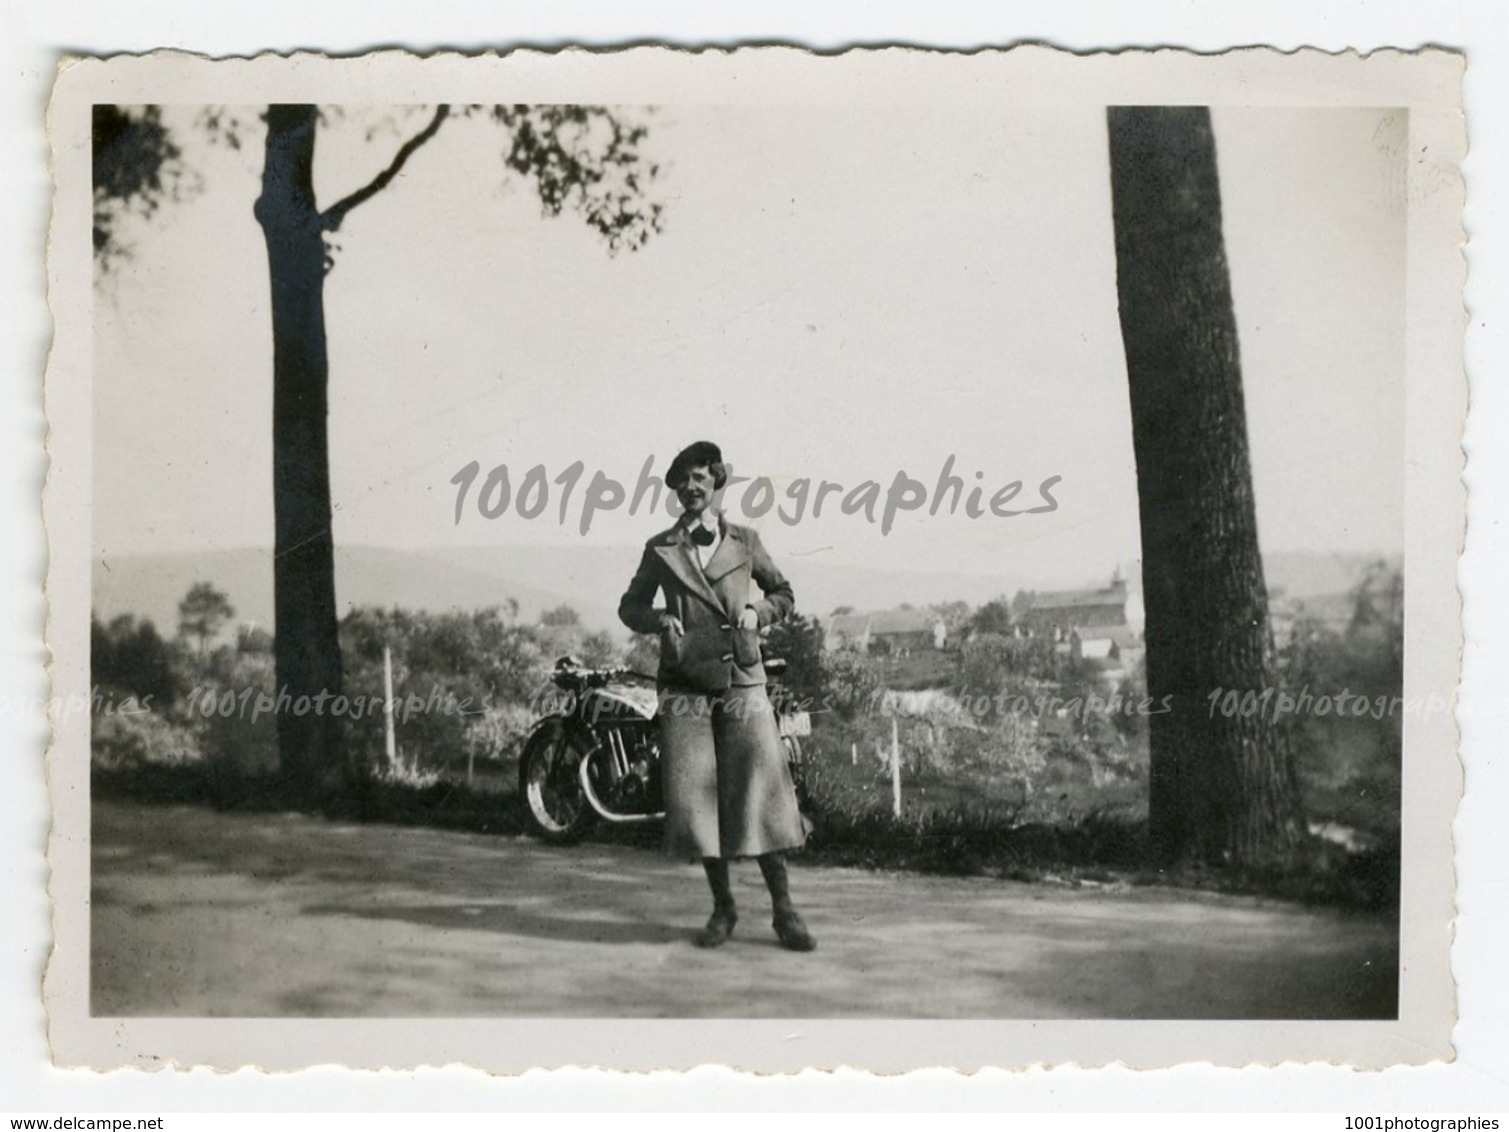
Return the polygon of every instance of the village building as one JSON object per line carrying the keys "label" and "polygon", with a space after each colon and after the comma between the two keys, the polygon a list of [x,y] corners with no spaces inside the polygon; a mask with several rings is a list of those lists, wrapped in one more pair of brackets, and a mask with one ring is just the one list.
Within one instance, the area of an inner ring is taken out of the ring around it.
{"label": "village building", "polygon": [[833,614],[825,625],[825,648],[829,651],[849,650],[871,655],[894,656],[908,656],[920,651],[941,651],[947,643],[947,628],[943,619],[932,611],[921,609],[894,609],[878,612]]}
{"label": "village building", "polygon": [[1078,631],[1082,640],[1097,635],[1092,631],[1128,627],[1140,637],[1144,621],[1141,597],[1131,591],[1118,567],[1107,587],[1043,592],[1033,596],[1030,607],[1021,614],[1019,624],[1026,634],[1066,641],[1073,632]]}
{"label": "village building", "polygon": [[1118,567],[1106,587],[1045,592],[1034,595],[1030,605],[1019,617],[1017,629],[1022,635],[1052,639],[1061,653],[1095,664],[1104,682],[1112,686],[1125,678],[1145,656],[1144,613],[1141,596],[1131,591]]}

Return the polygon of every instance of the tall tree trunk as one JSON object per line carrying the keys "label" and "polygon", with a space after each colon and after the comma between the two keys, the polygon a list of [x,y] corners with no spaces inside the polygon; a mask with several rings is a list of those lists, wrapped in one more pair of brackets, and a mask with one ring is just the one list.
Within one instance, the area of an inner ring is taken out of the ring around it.
{"label": "tall tree trunk", "polygon": [[[1267,715],[1241,712],[1241,699],[1275,688],[1275,664],[1262,562],[1259,554],[1237,335],[1223,235],[1215,148],[1209,109],[1200,107],[1112,107],[1108,119],[1120,319],[1127,362],[1140,499],[1149,694],[1172,697],[1170,712],[1151,716],[1150,824],[1155,851],[1166,861],[1182,859],[1265,867],[1292,863],[1303,838],[1303,825],[1286,730]],[[1234,689],[1239,710],[1228,715],[1225,694]]]}
{"label": "tall tree trunk", "polygon": [[275,659],[277,684],[291,699],[279,703],[277,718],[279,752],[284,775],[304,802],[323,808],[349,797],[351,773],[346,761],[341,724],[330,704],[341,691],[343,677],[336,612],[327,425],[328,366],[323,299],[325,253],[312,177],[317,121],[316,107],[300,105],[269,106],[262,190],[254,211],[264,234],[269,264],[274,352],[273,475],[275,514]]}

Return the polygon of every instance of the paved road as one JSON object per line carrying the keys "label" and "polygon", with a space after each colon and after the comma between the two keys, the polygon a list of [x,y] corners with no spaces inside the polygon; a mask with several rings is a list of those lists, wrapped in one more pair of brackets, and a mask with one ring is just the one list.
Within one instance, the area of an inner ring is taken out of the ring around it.
{"label": "paved road", "polygon": [[714,953],[696,950],[689,937],[707,916],[700,870],[641,849],[598,845],[553,850],[528,840],[425,829],[345,824],[289,815],[224,815],[200,808],[99,803],[93,830],[92,1012],[98,1016],[542,1016],[1089,1018],[1379,1017],[1393,1014],[1397,949],[1390,920],[1272,902],[1158,889],[1092,889],[813,867],[793,869],[793,889],[821,943],[815,954],[790,954],[776,945],[757,869],[748,864],[736,870],[742,918],[732,943]]}

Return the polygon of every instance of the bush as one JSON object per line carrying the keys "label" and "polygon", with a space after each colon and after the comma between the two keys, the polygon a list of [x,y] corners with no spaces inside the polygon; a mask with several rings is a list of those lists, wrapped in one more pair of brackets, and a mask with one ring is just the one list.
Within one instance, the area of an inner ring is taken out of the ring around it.
{"label": "bush", "polygon": [[1294,700],[1308,694],[1310,702],[1344,692],[1385,710],[1358,715],[1301,713],[1287,720],[1304,804],[1311,821],[1339,823],[1382,838],[1398,837],[1401,810],[1402,714],[1390,706],[1403,690],[1402,578],[1398,569],[1380,561],[1369,567],[1350,594],[1352,613],[1349,624],[1340,632],[1304,615],[1298,618],[1280,658],[1281,686]]}
{"label": "bush", "polygon": [[182,768],[199,764],[203,759],[204,737],[190,722],[151,710],[132,712],[117,711],[96,713],[91,720],[91,755],[93,768],[109,772],[129,772],[154,767]]}
{"label": "bush", "polygon": [[1032,683],[1056,683],[1064,678],[1068,658],[1059,654],[1051,640],[1039,637],[1023,638],[984,633],[975,635],[962,646],[959,653],[959,686],[970,696],[993,701],[1004,694],[1009,696],[1017,694]]}
{"label": "bush", "polygon": [[148,697],[161,709],[171,706],[189,687],[191,660],[180,646],[161,637],[152,622],[125,615],[114,618],[107,625],[91,614],[91,681],[94,685],[123,691],[140,699]]}
{"label": "bush", "polygon": [[518,762],[524,742],[536,719],[536,714],[527,705],[491,705],[469,721],[463,741],[464,752],[471,764],[491,764],[489,769],[493,777],[500,777],[509,785],[517,780]]}
{"label": "bush", "polygon": [[601,643],[574,625],[524,626],[503,609],[444,614],[366,609],[352,611],[342,623],[342,643],[347,662],[347,691],[375,709],[353,716],[350,731],[353,754],[373,768],[385,765],[383,647],[392,651],[396,737],[401,761],[421,770],[441,772],[460,757],[497,759],[522,738],[534,691],[541,685],[555,655],[572,644],[601,652]]}
{"label": "bush", "polygon": [[864,656],[848,651],[825,653],[821,659],[820,694],[815,702],[826,711],[833,711],[840,720],[853,721],[872,705],[883,689],[878,667],[875,662]]}

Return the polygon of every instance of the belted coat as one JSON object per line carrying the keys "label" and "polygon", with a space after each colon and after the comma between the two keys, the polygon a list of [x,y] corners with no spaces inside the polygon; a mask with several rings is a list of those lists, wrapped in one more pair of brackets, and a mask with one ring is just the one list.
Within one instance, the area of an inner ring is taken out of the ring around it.
{"label": "belted coat", "polygon": [[[766,683],[757,630],[737,627],[745,606],[754,608],[761,629],[784,619],[794,608],[792,588],[770,558],[755,530],[720,519],[721,540],[706,568],[699,565],[689,532],[680,524],[648,540],[638,568],[620,602],[618,613],[625,625],[639,633],[659,634],[661,646],[659,680],[662,685],[709,691]],[[677,635],[664,631],[664,614],[679,617],[684,633]],[[665,605],[657,608],[654,601],[657,591],[664,593]]]}

